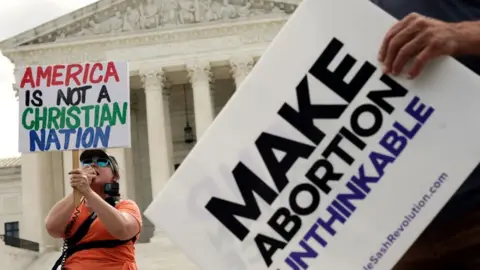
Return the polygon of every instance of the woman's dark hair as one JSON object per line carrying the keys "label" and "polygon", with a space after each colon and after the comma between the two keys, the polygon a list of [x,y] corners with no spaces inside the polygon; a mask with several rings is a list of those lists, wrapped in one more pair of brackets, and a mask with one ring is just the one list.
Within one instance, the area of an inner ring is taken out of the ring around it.
{"label": "woman's dark hair", "polygon": [[118,178],[120,177],[120,172],[119,168],[118,163],[115,158],[115,157],[110,155],[109,158],[109,160],[111,164],[111,168],[114,175],[115,176]]}

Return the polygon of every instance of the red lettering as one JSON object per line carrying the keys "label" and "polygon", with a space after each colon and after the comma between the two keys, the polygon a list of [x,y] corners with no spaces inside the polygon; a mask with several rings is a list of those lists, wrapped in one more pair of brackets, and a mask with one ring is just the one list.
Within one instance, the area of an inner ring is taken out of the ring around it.
{"label": "red lettering", "polygon": [[74,85],[79,86],[89,84],[107,83],[111,80],[120,81],[120,79],[114,62],[105,63],[92,63],[78,64],[43,66],[34,67],[36,70],[36,74],[33,73],[32,67],[27,67],[23,75],[20,85],[21,88],[24,88],[26,84],[30,84],[30,88],[37,88],[43,84],[45,87],[58,86],[70,86]]}
{"label": "red lettering", "polygon": [[20,84],[20,88],[24,88],[27,83],[31,85],[31,88],[36,88],[31,67],[27,67],[23,76]]}
{"label": "red lettering", "polygon": [[41,80],[44,79],[46,80],[46,86],[49,87],[51,83],[52,75],[52,67],[50,66],[48,66],[44,68],[40,66],[37,67],[36,85],[39,87],[41,84]]}
{"label": "red lettering", "polygon": [[92,69],[90,73],[89,80],[93,83],[95,84],[101,82],[103,80],[103,76],[102,75],[98,75],[98,76],[95,80],[94,76],[97,68],[98,69],[101,71],[103,70],[102,64],[100,63],[94,63],[92,67]]}
{"label": "red lettering", "polygon": [[114,63],[112,62],[108,62],[107,65],[107,69],[105,74],[104,83],[108,83],[110,77],[113,77],[116,82],[119,82],[120,80]]}
{"label": "red lettering", "polygon": [[59,86],[64,85],[64,80],[62,80],[63,74],[64,73],[62,73],[65,68],[65,65],[55,65],[53,68],[53,72],[51,80],[51,85],[55,86]]}
{"label": "red lettering", "polygon": [[81,83],[78,77],[82,72],[82,65],[78,64],[72,64],[67,66],[66,76],[65,83],[66,86],[70,86],[70,82],[72,79],[77,86],[81,86]]}
{"label": "red lettering", "polygon": [[83,76],[83,84],[87,84],[88,80],[88,76],[90,69],[90,65],[91,64],[87,63],[86,62],[84,71]]}

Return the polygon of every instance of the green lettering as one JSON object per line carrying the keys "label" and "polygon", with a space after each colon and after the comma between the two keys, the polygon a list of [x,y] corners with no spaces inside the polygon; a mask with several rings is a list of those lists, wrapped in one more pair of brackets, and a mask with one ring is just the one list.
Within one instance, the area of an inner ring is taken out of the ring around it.
{"label": "green lettering", "polygon": [[108,125],[113,126],[112,122],[114,121],[112,114],[109,107],[109,104],[103,104],[101,107],[101,113],[100,126],[104,127],[105,122],[108,122]]}
{"label": "green lettering", "polygon": [[30,121],[29,125],[27,122],[27,119],[28,115],[34,113],[34,112],[33,108],[29,107],[27,108],[26,108],[22,114],[22,125],[24,128],[25,129],[29,130],[33,129],[35,125],[34,121]]}
{"label": "green lettering", "polygon": [[[76,129],[81,126],[80,125],[81,123],[79,115],[80,115],[81,111],[81,109],[76,106],[72,106],[68,108],[67,112],[68,118],[66,122],[67,127],[70,129]],[[72,122],[73,119],[73,124]]]}
{"label": "green lettering", "polygon": [[85,116],[85,124],[84,122],[85,127],[89,127],[90,125],[90,111],[96,106],[92,105],[88,105],[86,106],[82,106],[81,108],[83,112],[84,110]]}
{"label": "green lettering", "polygon": [[[119,120],[122,125],[123,125],[126,123],[127,119],[128,107],[128,103],[126,102],[123,103],[123,107],[121,112],[118,102],[114,102],[113,105],[113,113],[114,123],[116,124],[117,119]],[[113,126],[112,124],[111,126]]]}
{"label": "green lettering", "polygon": [[100,113],[100,106],[98,105],[96,105],[94,111],[94,116],[95,114],[94,118],[95,122],[94,120],[94,127],[99,127]]}
{"label": "green lettering", "polygon": [[66,107],[62,107],[61,110],[60,117],[60,121],[59,119],[60,123],[60,129],[64,129],[66,124]]}
{"label": "green lettering", "polygon": [[[48,111],[47,107],[42,107],[44,108],[35,108],[35,130],[37,131],[40,129],[45,129],[47,124],[47,120],[49,119],[46,119],[48,115]],[[39,110],[42,109],[42,111]]]}
{"label": "green lettering", "polygon": [[60,128],[60,124],[59,121],[61,117],[61,112],[59,108],[55,107],[52,107],[48,108],[48,116],[47,121],[48,119],[47,125],[48,129],[51,129],[53,127],[54,129],[58,129]]}

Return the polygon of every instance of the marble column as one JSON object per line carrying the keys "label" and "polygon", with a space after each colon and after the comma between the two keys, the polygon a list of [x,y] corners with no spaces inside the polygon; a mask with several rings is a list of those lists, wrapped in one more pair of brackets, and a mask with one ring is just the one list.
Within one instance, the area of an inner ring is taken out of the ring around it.
{"label": "marble column", "polygon": [[62,151],[63,167],[64,183],[63,188],[64,186],[64,196],[68,196],[69,194],[73,192],[73,190],[70,184],[70,181],[68,176],[70,171],[74,170],[73,169],[72,151]]}
{"label": "marble column", "polygon": [[126,184],[127,190],[126,197],[133,200],[137,200],[137,192],[136,183],[138,183],[138,179],[136,179],[136,173],[137,169],[134,163],[135,158],[136,160],[135,153],[133,148],[134,146],[134,142],[138,141],[138,135],[136,131],[137,127],[138,102],[137,90],[130,90],[132,91],[130,99],[130,118],[131,124],[130,128],[131,140],[131,148],[125,149],[125,161],[128,169],[125,173],[126,177],[129,180]]}
{"label": "marble column", "polygon": [[[171,128],[169,127],[170,121],[170,117],[168,103],[164,100],[168,100],[168,91],[165,87],[165,80],[163,70],[148,70],[141,73],[145,91],[146,105],[147,127],[149,152],[150,170],[150,174],[152,189],[152,199],[154,199],[158,193],[163,187],[173,173],[173,155],[172,151],[173,147],[171,137]],[[163,234],[160,230],[156,228],[154,234],[154,239]]]}
{"label": "marble column", "polygon": [[107,154],[114,156],[117,161],[119,168],[119,172],[120,180],[119,178],[120,190],[123,199],[130,199],[135,200],[135,191],[132,185],[135,180],[131,178],[131,172],[133,168],[132,164],[128,162],[129,158],[127,157],[131,149],[129,148],[111,148],[107,149]]}
{"label": "marble column", "polygon": [[[120,171],[120,178],[119,182],[120,186],[120,191],[122,198],[135,200],[135,168],[133,164],[133,155],[132,148],[111,148],[107,150],[108,154],[114,156],[118,163]],[[135,126],[136,118],[136,114],[134,109],[137,105],[136,95],[132,94],[130,98],[130,120],[131,128],[130,132],[131,136],[131,141],[136,140]]]}
{"label": "marble column", "polygon": [[[65,180],[68,181],[67,185],[71,188],[69,180],[68,174],[64,174],[63,157],[63,153],[60,151],[54,151],[50,152],[51,160],[52,180],[54,184],[53,185],[50,196],[54,197],[52,205],[57,202],[64,198],[65,190],[65,184],[66,186]],[[54,250],[58,250],[62,247],[63,243],[63,239],[55,239]]]}
{"label": "marble column", "polygon": [[252,69],[254,65],[254,61],[253,57],[247,56],[236,56],[231,58],[230,59],[231,73],[235,83],[236,89],[238,89],[240,85],[250,72]]}
{"label": "marble column", "polygon": [[187,64],[188,77],[192,86],[194,104],[195,126],[197,142],[213,121],[214,117],[214,109],[213,94],[210,85],[212,78],[212,76],[209,63],[205,61],[198,61]]}
{"label": "marble column", "polygon": [[52,206],[56,203],[55,188],[55,184],[61,184],[54,181],[51,153],[47,152],[22,154],[21,158],[22,196],[22,219],[20,222],[20,238],[39,243],[40,248],[40,252],[46,251],[50,251],[56,246],[56,241],[50,237],[45,229],[45,219]]}
{"label": "marble column", "polygon": [[165,119],[165,125],[164,130],[165,128],[167,139],[167,148],[168,146],[167,153],[169,154],[170,166],[171,167],[170,176],[173,174],[174,170],[174,162],[173,141],[171,125],[170,103],[171,89],[171,84],[167,82],[165,82],[162,93],[163,93],[163,104]]}

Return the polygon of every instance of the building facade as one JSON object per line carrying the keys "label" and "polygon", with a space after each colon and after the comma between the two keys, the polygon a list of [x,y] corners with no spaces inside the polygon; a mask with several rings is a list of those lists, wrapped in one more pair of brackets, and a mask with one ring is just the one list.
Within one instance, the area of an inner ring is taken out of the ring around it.
{"label": "building facade", "polygon": [[[234,93],[236,88],[246,77],[296,7],[298,2],[294,0],[278,2],[263,0],[102,0],[11,38],[0,43],[1,52],[17,66],[113,60],[128,61],[130,69],[131,125],[132,147],[128,149],[111,149],[107,151],[116,157],[121,168],[121,190],[124,197],[134,199],[144,211],[188,153],[205,132],[216,116]],[[0,168],[0,220],[12,233],[16,230],[20,238],[40,243],[40,249],[59,248],[61,243],[48,236],[43,225],[49,209],[60,199],[71,192],[67,175],[72,168],[72,151],[25,154],[19,158],[6,161]],[[140,242],[154,241],[160,233],[146,219]]]}
{"label": "building facade", "polygon": [[20,158],[9,158],[0,160],[0,235],[6,235],[15,237],[19,237],[19,223],[22,218],[21,187],[21,173]]}

